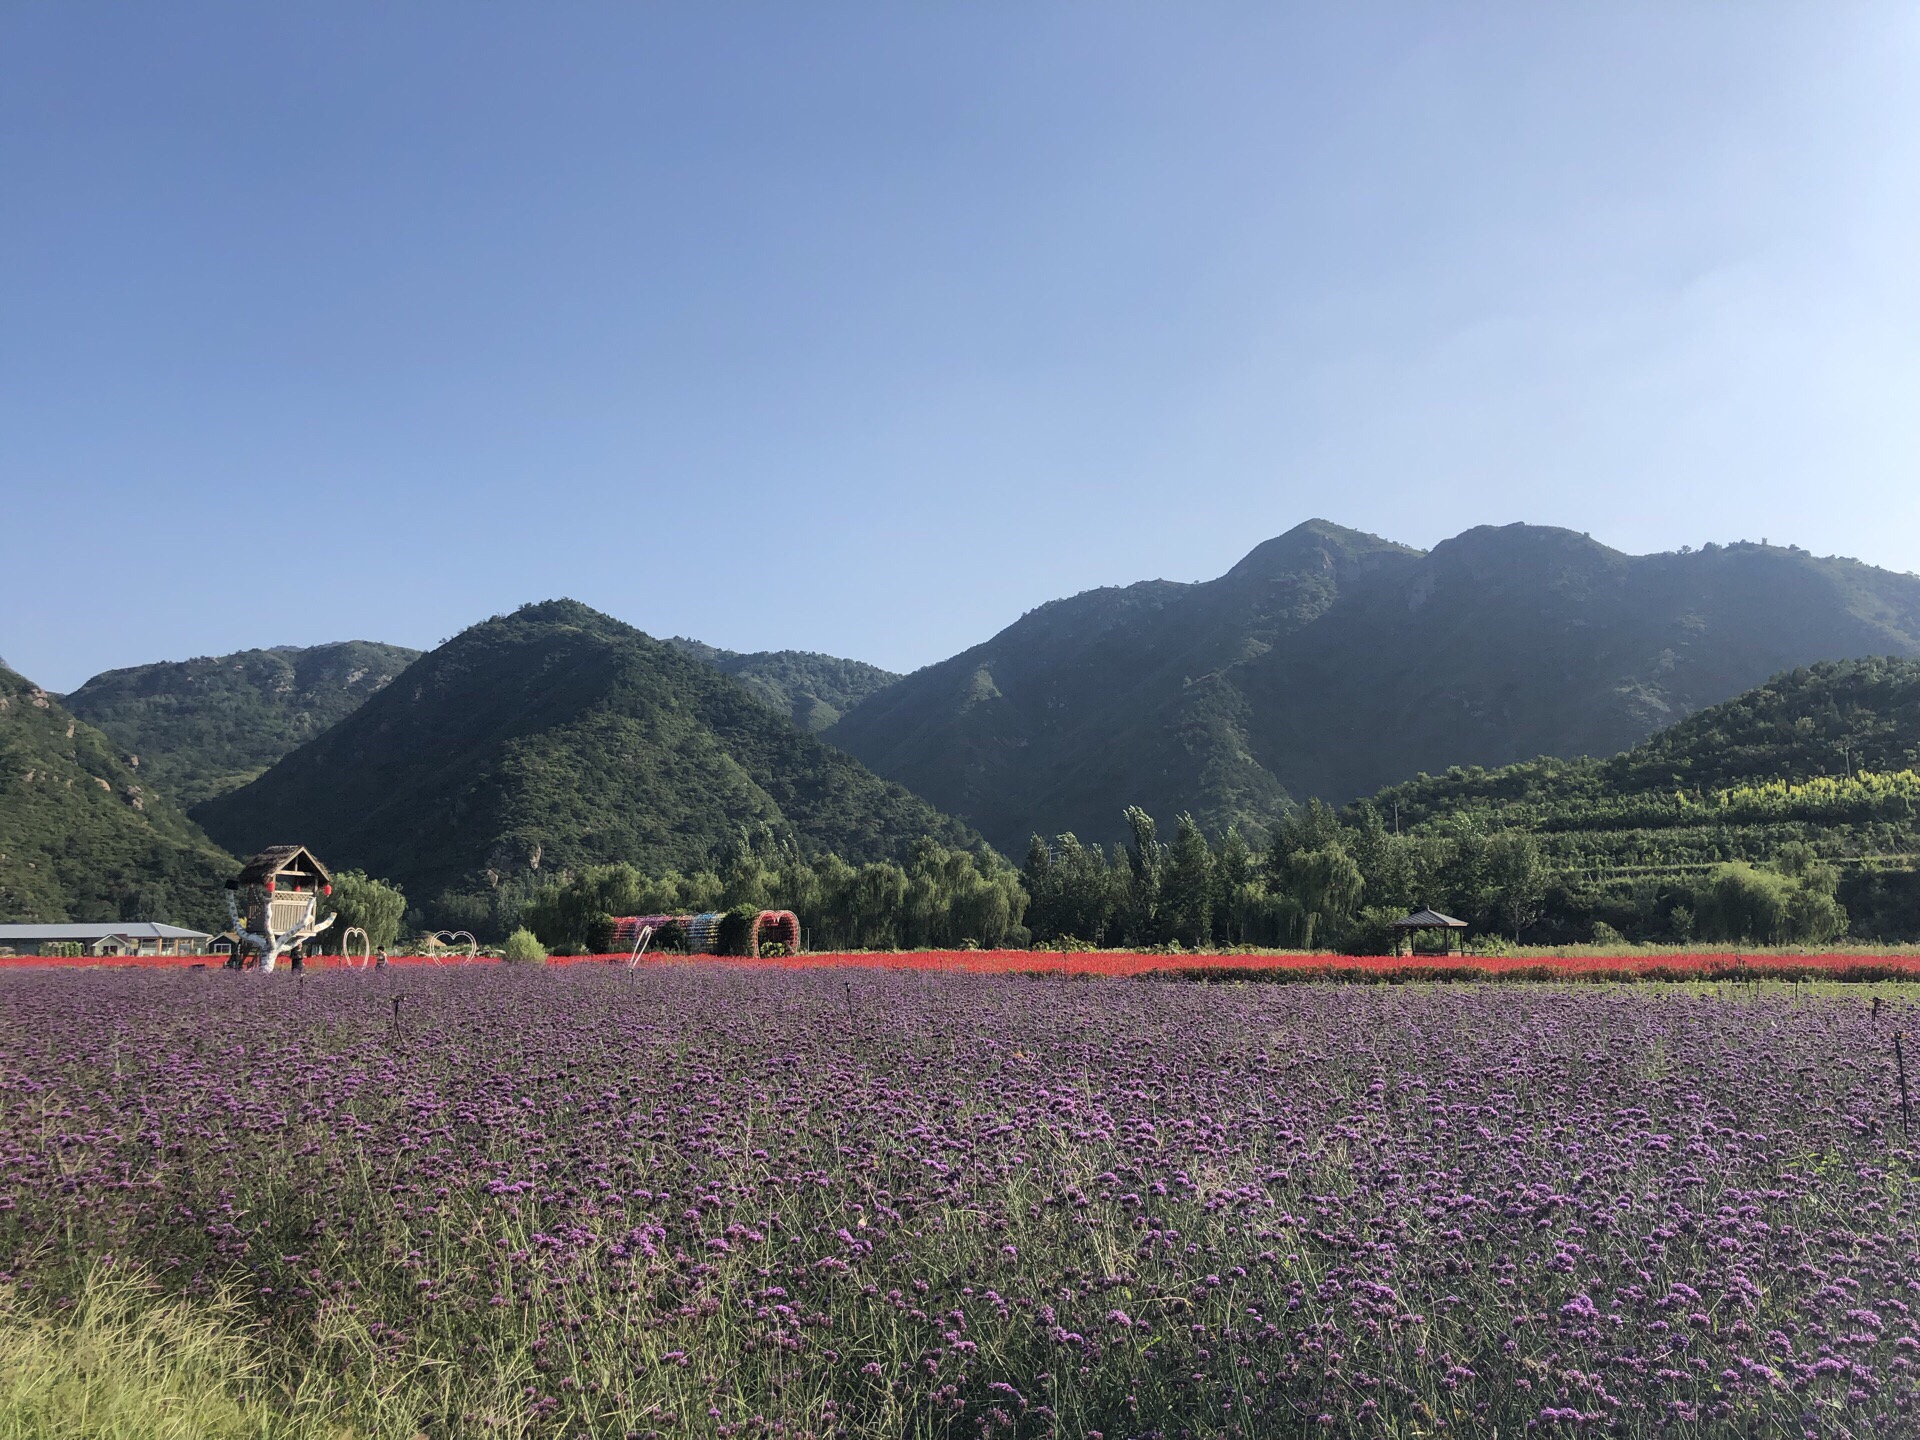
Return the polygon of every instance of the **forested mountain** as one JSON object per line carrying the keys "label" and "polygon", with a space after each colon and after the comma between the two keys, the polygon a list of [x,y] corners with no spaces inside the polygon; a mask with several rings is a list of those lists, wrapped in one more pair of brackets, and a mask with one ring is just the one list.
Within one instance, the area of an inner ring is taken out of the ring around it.
{"label": "forested mountain", "polygon": [[122,760],[112,741],[66,711],[57,700],[8,669],[0,666],[0,917],[10,921],[155,920],[217,930],[226,923],[221,888],[238,867],[149,785],[143,773]]}
{"label": "forested mountain", "polygon": [[[1790,855],[1836,868],[1855,934],[1888,938],[1920,934],[1920,886],[1913,871],[1920,858],[1920,660],[1871,658],[1798,668],[1730,701],[1711,707],[1608,759],[1538,759],[1492,770],[1463,766],[1388,788],[1349,810],[1347,820],[1401,833],[1412,845],[1520,832],[1533,836],[1558,888],[1551,907],[1574,939],[1596,919],[1643,938],[1679,939],[1673,909],[1690,909],[1690,895],[1703,873],[1724,862],[1768,864]],[[1429,890],[1434,902],[1468,903],[1440,888]]]}
{"label": "forested mountain", "polygon": [[137,756],[143,783],[185,807],[245,784],[287,753],[343,718],[418,658],[420,652],[400,646],[352,641],[304,648],[288,646],[111,670],[94,677],[62,701],[73,713],[101,730],[128,756]]}
{"label": "forested mountain", "polygon": [[764,830],[859,861],[897,856],[919,836],[976,845],[979,837],[778,716],[739,684],[675,648],[575,602],[554,600],[476,625],[416,662],[401,679],[247,786],[199,805],[193,813],[216,837],[242,850],[289,838],[308,844],[332,864],[357,867],[400,883],[414,901],[436,906],[445,893],[480,897],[591,863],[627,861],[649,868],[695,868],[746,830]]}
{"label": "forested mountain", "polygon": [[1524,525],[1474,528],[1426,553],[1314,520],[1258,547],[1222,578],[1193,585],[1161,581],[1090,592],[1038,608],[984,644],[913,674],[865,702],[825,733],[827,739],[1018,853],[1030,831],[1113,838],[1127,802],[1161,814],[1190,809],[1208,830],[1269,828],[1291,801],[1319,796],[1338,803],[1415,775],[1455,765],[1499,765],[1538,755],[1613,754],[1665,726],[1800,664],[1871,654],[1920,655],[1920,579],[1786,547],[1740,544],[1636,558],[1569,531]]}
{"label": "forested mountain", "polygon": [[[62,700],[72,712],[106,734],[128,756],[137,757],[145,784],[185,807],[248,783],[287,753],[345,717],[418,658],[421,652],[402,646],[353,641],[309,647],[281,646],[176,662],[162,662],[102,672]],[[860,701],[900,677],[864,662],[799,651],[739,653],[678,637],[666,642],[741,683],[758,698],[808,732],[822,731]]]}
{"label": "forested mountain", "polygon": [[864,662],[805,651],[734,652],[684,637],[671,637],[666,643],[738,680],[769,707],[789,716],[798,727],[814,734],[826,729],[866,698],[898,680],[901,676]]}
{"label": "forested mountain", "polygon": [[1190,808],[1212,829],[1236,820],[1264,826],[1286,808],[1287,790],[1250,747],[1257,719],[1226,677],[1326,614],[1349,586],[1382,580],[1419,563],[1418,551],[1315,520],[1263,545],[1218,580],[1194,585],[1158,581],[1095,590],[1042,606],[981,645],[913,674],[865,702],[825,734],[828,740],[981,829],[1001,850],[1018,855],[1030,831],[1112,837],[1129,802],[1163,815]]}

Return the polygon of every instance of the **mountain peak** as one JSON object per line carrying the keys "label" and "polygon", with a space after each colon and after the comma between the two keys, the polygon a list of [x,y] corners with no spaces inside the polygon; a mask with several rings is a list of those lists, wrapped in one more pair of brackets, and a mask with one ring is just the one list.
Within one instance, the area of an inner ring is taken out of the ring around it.
{"label": "mountain peak", "polygon": [[1319,518],[1312,518],[1255,547],[1227,573],[1230,578],[1268,578],[1316,570],[1337,569],[1347,562],[1386,554],[1421,555],[1422,551]]}
{"label": "mountain peak", "polygon": [[1627,555],[1594,539],[1590,534],[1563,527],[1514,522],[1504,525],[1483,525],[1472,527],[1436,545],[1431,553],[1436,558],[1460,554],[1517,555],[1581,555],[1625,559]]}
{"label": "mountain peak", "polygon": [[559,597],[540,601],[529,602],[518,607],[509,618],[534,623],[569,625],[599,625],[609,623],[621,623],[581,602],[568,597]]}

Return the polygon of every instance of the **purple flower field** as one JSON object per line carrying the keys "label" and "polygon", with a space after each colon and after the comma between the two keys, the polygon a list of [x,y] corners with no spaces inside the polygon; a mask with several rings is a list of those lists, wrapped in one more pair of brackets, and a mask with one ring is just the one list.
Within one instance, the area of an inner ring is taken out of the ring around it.
{"label": "purple flower field", "polygon": [[1892,1031],[1920,1029],[1913,987],[1211,986],[684,967],[257,975],[29,971],[0,977],[0,1267],[49,1301],[103,1254],[190,1295],[237,1286],[272,1338],[271,1365],[285,1391],[355,1435],[723,1436],[1582,1435],[1920,1436],[1920,1154],[1902,1139]]}

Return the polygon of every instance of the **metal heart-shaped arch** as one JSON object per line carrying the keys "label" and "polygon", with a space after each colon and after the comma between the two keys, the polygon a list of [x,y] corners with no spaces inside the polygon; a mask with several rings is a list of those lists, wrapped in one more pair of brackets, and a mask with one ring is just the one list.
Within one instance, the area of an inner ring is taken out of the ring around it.
{"label": "metal heart-shaped arch", "polygon": [[464,930],[452,931],[443,930],[434,933],[431,938],[438,948],[451,950],[462,946],[462,959],[471,960],[477,955],[478,947],[476,937],[470,932]]}

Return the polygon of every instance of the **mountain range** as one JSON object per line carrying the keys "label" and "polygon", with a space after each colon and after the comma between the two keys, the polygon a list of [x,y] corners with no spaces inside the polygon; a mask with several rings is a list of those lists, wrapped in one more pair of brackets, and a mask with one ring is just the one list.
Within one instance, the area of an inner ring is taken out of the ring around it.
{"label": "mountain range", "polygon": [[1198,584],[1155,581],[1088,592],[1040,607],[982,644],[913,674],[869,698],[824,733],[825,738],[1017,854],[1030,832],[1112,839],[1127,802],[1163,815],[1189,809],[1206,828],[1264,829],[1306,796],[1341,802],[1422,773],[1458,765],[1496,766],[1538,755],[1612,755],[1667,725],[1801,664],[1867,655],[1920,656],[1920,579],[1788,547],[1748,543],[1631,557],[1573,531],[1525,525],[1474,528],[1425,552],[1315,519],[1258,546],[1224,576]]}
{"label": "mountain range", "polygon": [[[902,678],[857,661],[797,651],[742,653],[649,636],[570,601],[551,601],[476,625],[430,654],[369,642],[255,651],[106,672],[62,698],[13,679],[11,774],[62,775],[0,829],[0,909],[88,916],[150,871],[165,880],[227,865],[207,836],[235,850],[298,837],[337,862],[388,875],[424,903],[606,858],[687,867],[760,828],[856,860],[898,855],[919,834],[1021,854],[1029,832],[1115,839],[1126,804],[1257,833],[1309,795],[1339,803],[1426,775],[1554,757],[1607,756],[1794,667],[1864,656],[1920,656],[1920,579],[1764,542],[1631,557],[1571,531],[1524,525],[1472,529],[1427,551],[1315,520],[1258,545],[1219,579],[1106,587],[1043,605],[979,646]],[[62,804],[99,877],[51,880]]]}
{"label": "mountain range", "polygon": [[240,853],[295,835],[337,864],[356,866],[398,882],[416,899],[479,894],[513,880],[619,859],[649,868],[694,868],[744,833],[768,832],[857,861],[897,856],[920,835],[975,846],[980,837],[791,723],[741,684],[678,649],[573,601],[551,601],[477,624],[417,661],[340,723],[294,750],[255,781],[197,805],[192,814],[217,841]]}

